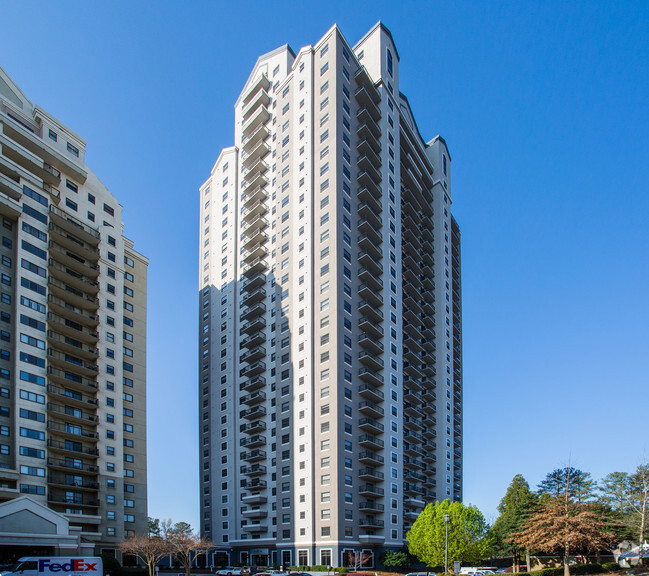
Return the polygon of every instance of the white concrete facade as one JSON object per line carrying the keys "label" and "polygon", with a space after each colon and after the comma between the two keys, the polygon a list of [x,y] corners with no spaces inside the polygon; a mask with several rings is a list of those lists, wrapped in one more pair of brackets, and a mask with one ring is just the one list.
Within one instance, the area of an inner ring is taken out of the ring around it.
{"label": "white concrete facade", "polygon": [[201,531],[218,545],[215,563],[346,565],[356,556],[372,566],[383,549],[400,549],[410,526],[427,501],[462,498],[462,407],[460,235],[451,215],[450,156],[442,137],[424,143],[416,127],[407,99],[399,91],[399,57],[390,32],[380,22],[353,48],[335,25],[314,45],[295,53],[286,45],[259,58],[235,106],[235,146],[223,150],[201,191],[200,338]]}

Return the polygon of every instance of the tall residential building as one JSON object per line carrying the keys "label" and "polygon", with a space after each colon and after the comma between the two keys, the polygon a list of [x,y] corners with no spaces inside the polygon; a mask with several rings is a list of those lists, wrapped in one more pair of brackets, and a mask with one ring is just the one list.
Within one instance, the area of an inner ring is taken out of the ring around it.
{"label": "tall residential building", "polygon": [[39,106],[34,106],[0,67],[0,534],[0,558],[5,554],[103,552],[111,553],[126,535],[147,530],[146,399],[146,288],[148,260],[133,249],[133,243],[123,235],[122,206],[84,163],[86,142]]}
{"label": "tall residential building", "polygon": [[214,563],[327,565],[374,564],[383,549],[400,549],[407,531],[427,502],[462,499],[462,379],[460,231],[451,214],[450,156],[445,142],[440,136],[423,141],[406,97],[399,91],[399,57],[390,32],[380,22],[352,47],[335,25],[313,46],[303,47],[296,55],[287,44],[259,58],[235,106],[235,146],[223,150],[201,190],[199,372],[201,532],[216,543]]}

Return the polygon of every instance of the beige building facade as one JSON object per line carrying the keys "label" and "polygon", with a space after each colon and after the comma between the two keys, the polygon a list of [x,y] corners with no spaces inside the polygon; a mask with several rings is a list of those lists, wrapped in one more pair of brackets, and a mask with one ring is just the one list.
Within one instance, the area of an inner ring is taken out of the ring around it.
{"label": "beige building facade", "polygon": [[[0,67],[0,281],[0,503],[18,500],[5,510],[12,510],[20,504],[47,506],[84,545],[84,551],[113,553],[126,535],[147,530],[146,455],[146,319],[147,259],[134,250],[133,243],[123,235],[122,206],[84,163],[86,142],[43,109],[33,105]],[[0,524],[0,554],[26,555],[30,547],[44,546],[43,541],[24,533],[12,547]],[[44,552],[56,553],[57,545],[50,542]]]}
{"label": "beige building facade", "polygon": [[201,507],[201,532],[217,544],[214,564],[375,565],[382,550],[402,548],[408,529],[428,501],[462,498],[462,375],[460,231],[451,214],[450,156],[444,139],[422,140],[406,97],[399,90],[399,56],[390,33],[380,22],[352,47],[335,25],[315,44],[295,52],[285,45],[259,58],[235,106],[235,145],[222,151],[201,191],[199,375]]}

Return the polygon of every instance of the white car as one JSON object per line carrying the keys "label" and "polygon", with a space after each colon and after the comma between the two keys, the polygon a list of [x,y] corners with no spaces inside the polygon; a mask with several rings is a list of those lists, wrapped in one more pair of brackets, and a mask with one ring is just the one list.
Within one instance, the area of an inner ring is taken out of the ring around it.
{"label": "white car", "polygon": [[217,571],[216,574],[218,576],[242,576],[242,568],[228,567]]}

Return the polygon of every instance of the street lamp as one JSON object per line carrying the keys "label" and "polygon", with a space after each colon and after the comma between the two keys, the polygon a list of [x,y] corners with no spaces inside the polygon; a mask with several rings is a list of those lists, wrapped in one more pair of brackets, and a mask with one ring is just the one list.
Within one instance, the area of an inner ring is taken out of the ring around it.
{"label": "street lamp", "polygon": [[445,523],[445,574],[448,574],[448,526],[450,521],[450,517],[449,514],[444,514],[443,518]]}

